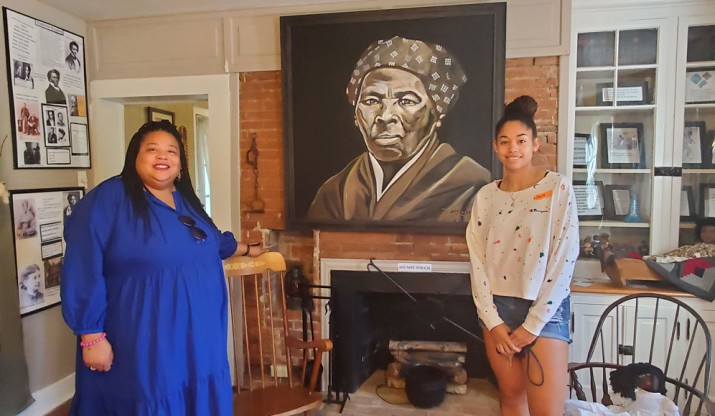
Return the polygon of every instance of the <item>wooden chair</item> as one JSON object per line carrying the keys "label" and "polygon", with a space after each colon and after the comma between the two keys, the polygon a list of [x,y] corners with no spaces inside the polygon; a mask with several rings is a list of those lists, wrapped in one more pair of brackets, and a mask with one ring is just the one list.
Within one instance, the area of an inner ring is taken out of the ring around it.
{"label": "wooden chair", "polygon": [[609,388],[610,384],[609,375],[615,369],[634,363],[645,362],[662,369],[666,377],[667,395],[679,406],[682,416],[697,415],[715,415],[715,409],[707,410],[712,405],[707,398],[711,383],[712,339],[705,321],[694,309],[677,299],[669,296],[651,293],[641,293],[624,297],[609,305],[600,316],[584,363],[569,363],[569,386],[571,393],[575,392],[577,399],[610,404]]}
{"label": "wooden chair", "polygon": [[[232,257],[223,264],[228,279],[231,304],[236,371],[236,380],[238,392],[234,401],[234,414],[255,416],[305,414],[321,405],[323,396],[315,390],[319,375],[322,353],[333,349],[330,340],[315,340],[304,342],[290,335],[284,284],[286,265],[282,254],[274,252],[267,252],[256,258],[244,257]],[[306,378],[307,364],[311,359],[318,364],[312,366],[306,388],[303,382]],[[291,349],[301,350],[303,354],[291,356]],[[295,361],[300,371],[293,371]]]}

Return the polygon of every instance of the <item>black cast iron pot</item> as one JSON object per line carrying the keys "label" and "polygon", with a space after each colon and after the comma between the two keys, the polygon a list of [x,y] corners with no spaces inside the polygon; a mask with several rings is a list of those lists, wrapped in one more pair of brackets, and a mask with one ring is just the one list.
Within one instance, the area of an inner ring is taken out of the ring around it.
{"label": "black cast iron pot", "polygon": [[437,367],[429,365],[416,365],[407,369],[405,389],[408,400],[415,406],[419,408],[430,408],[438,406],[443,402],[446,392],[447,379],[444,371]]}

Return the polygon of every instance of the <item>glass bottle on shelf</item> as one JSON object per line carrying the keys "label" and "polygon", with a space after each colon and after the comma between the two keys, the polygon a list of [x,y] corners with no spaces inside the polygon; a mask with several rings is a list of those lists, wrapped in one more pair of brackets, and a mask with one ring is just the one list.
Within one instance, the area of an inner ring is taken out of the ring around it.
{"label": "glass bottle on shelf", "polygon": [[682,137],[682,162],[683,172],[680,196],[680,226],[679,245],[691,244],[697,241],[694,231],[696,219],[706,217],[715,217],[715,154],[713,147],[715,143],[715,47],[715,25],[704,24],[687,26],[685,66],[682,136],[675,131],[676,139]]}
{"label": "glass bottle on shelf", "polygon": [[605,250],[631,255],[643,255],[649,251],[652,186],[651,172],[655,135],[655,103],[656,77],[658,69],[657,54],[658,28],[646,28],[579,33],[577,39],[573,160],[573,182],[580,216],[581,259],[596,258]]}

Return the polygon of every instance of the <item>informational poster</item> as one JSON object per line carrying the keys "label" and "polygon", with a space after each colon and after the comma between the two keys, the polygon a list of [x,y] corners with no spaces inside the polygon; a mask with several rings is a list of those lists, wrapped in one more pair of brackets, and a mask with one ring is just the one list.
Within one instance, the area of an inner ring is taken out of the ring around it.
{"label": "informational poster", "polygon": [[90,168],[90,164],[84,38],[78,35],[3,7],[10,94],[10,108],[13,124],[14,167],[18,169],[49,168]]}
{"label": "informational poster", "polygon": [[64,226],[79,201],[84,195],[84,188],[61,188],[59,189],[44,189],[11,191],[11,204],[20,313],[24,315],[50,307],[60,302],[60,278],[65,248],[63,237]]}

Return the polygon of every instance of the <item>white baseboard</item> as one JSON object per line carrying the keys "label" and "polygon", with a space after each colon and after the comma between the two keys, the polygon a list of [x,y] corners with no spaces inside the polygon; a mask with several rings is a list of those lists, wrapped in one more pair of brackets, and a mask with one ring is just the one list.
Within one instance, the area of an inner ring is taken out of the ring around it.
{"label": "white baseboard", "polygon": [[75,389],[75,373],[73,373],[63,379],[38,391],[31,393],[35,401],[17,416],[43,416],[60,405],[69,400],[73,397]]}

